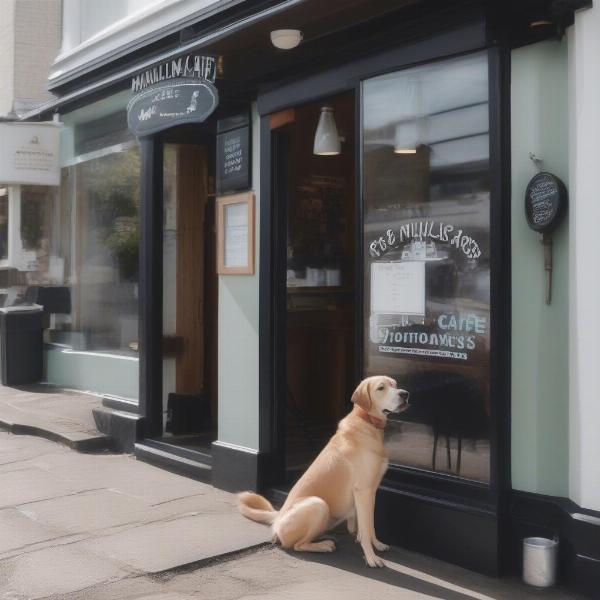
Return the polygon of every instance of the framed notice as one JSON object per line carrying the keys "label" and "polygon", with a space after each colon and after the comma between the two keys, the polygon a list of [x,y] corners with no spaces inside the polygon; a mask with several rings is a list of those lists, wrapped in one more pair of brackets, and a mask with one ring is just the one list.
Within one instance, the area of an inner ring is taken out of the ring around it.
{"label": "framed notice", "polygon": [[226,196],[217,197],[216,215],[217,223],[217,273],[223,275],[254,274],[255,228],[254,203],[254,193],[243,193]]}
{"label": "framed notice", "polygon": [[403,261],[401,262],[389,262],[373,263],[371,267],[371,313],[416,315],[425,316],[425,261]]}

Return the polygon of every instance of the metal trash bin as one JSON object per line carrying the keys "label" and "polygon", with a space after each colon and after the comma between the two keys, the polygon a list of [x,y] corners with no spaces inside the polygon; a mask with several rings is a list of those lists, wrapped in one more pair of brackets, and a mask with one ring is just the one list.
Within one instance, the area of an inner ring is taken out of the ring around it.
{"label": "metal trash bin", "polygon": [[556,581],[556,571],[558,547],[558,538],[551,539],[539,537],[530,537],[523,540],[523,578],[526,583],[538,587],[549,587],[554,585]]}
{"label": "metal trash bin", "polygon": [[0,308],[0,382],[6,386],[39,382],[43,376],[43,307],[36,304],[31,305],[20,305]]}

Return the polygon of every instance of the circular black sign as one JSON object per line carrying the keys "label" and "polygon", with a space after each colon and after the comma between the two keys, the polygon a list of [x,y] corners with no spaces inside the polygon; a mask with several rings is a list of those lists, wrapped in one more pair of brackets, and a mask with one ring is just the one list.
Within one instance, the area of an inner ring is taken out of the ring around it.
{"label": "circular black sign", "polygon": [[541,233],[549,232],[557,226],[564,213],[567,202],[567,192],[564,183],[556,176],[547,172],[540,172],[531,179],[527,187],[525,195],[525,210],[527,222],[530,228]]}

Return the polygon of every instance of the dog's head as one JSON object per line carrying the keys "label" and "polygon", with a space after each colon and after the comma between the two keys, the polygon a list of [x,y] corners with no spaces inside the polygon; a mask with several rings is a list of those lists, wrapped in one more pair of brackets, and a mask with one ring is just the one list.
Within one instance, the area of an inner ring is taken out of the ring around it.
{"label": "dog's head", "polygon": [[406,390],[398,388],[395,380],[386,376],[374,376],[364,379],[358,386],[352,396],[352,402],[360,407],[368,413],[379,418],[386,417],[390,413],[398,413],[404,411],[409,406],[408,402],[409,394]]}

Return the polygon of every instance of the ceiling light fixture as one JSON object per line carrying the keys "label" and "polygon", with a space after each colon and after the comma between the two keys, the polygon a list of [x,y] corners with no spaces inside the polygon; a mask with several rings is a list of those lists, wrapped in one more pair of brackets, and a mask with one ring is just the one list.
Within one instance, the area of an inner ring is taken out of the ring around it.
{"label": "ceiling light fixture", "polygon": [[314,155],[324,156],[339,155],[341,152],[341,140],[337,129],[332,106],[322,106],[320,115],[315,135],[313,151]]}
{"label": "ceiling light fixture", "polygon": [[274,46],[279,49],[286,50],[294,49],[299,45],[303,38],[303,35],[301,31],[296,29],[280,29],[278,30],[271,31],[270,36],[271,41]]}

